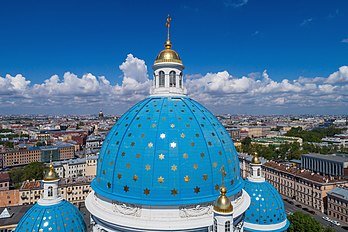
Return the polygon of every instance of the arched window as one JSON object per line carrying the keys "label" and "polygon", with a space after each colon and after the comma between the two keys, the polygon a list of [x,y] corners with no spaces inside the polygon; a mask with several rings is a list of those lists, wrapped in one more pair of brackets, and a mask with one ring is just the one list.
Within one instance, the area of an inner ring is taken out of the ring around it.
{"label": "arched window", "polygon": [[214,218],[214,222],[213,231],[216,232],[217,232],[217,220],[218,219]]}
{"label": "arched window", "polygon": [[230,232],[230,221],[226,221],[225,224],[225,232]]}
{"label": "arched window", "polygon": [[53,195],[53,188],[54,187],[50,186],[48,188],[48,197],[52,197]]}
{"label": "arched window", "polygon": [[260,176],[261,174],[260,169],[257,169],[257,176]]}
{"label": "arched window", "polygon": [[182,88],[182,73],[181,71],[179,78],[179,87]]}
{"label": "arched window", "polygon": [[172,87],[176,87],[176,72],[174,71],[172,71],[169,73],[170,85],[168,86]]}
{"label": "arched window", "polygon": [[165,87],[165,73],[162,71],[160,71],[159,74],[159,87]]}

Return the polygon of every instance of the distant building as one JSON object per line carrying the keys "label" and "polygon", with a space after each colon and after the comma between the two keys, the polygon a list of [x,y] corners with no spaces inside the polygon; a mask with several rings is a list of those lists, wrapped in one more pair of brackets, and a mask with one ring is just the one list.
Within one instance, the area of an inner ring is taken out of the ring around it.
{"label": "distant building", "polygon": [[331,146],[348,147],[348,135],[346,134],[339,134],[341,135],[336,135],[333,137],[328,137],[322,138],[322,144],[328,146],[330,145]]}
{"label": "distant building", "polygon": [[[252,174],[251,161],[253,157],[254,156],[244,153],[239,153],[238,156],[240,167],[240,174],[243,179],[245,179]],[[262,157],[258,157],[262,165],[268,161]]]}
{"label": "distant building", "polygon": [[65,160],[74,158],[74,146],[69,144],[63,144],[56,146],[50,146],[30,147],[26,149],[18,149],[10,151],[3,153],[3,168],[24,165],[34,162],[42,162],[49,163],[51,154],[53,160]]}
{"label": "distant building", "polygon": [[241,128],[241,131],[246,132],[248,137],[253,138],[265,137],[270,133],[271,129],[271,127],[269,126],[247,126],[249,127],[245,127]]}
{"label": "distant building", "polygon": [[18,189],[14,189],[12,190],[0,190],[0,207],[14,206],[19,205],[19,191]]}
{"label": "distant building", "polygon": [[86,157],[86,162],[85,175],[88,176],[96,176],[97,163],[98,159],[98,155],[90,155]]}
{"label": "distant building", "polygon": [[99,150],[101,148],[104,138],[100,136],[91,135],[87,137],[86,142],[86,148],[90,150],[98,149]]}
{"label": "distant building", "polygon": [[101,118],[105,117],[104,116],[103,112],[100,110],[98,117]]}
{"label": "distant building", "polygon": [[[72,203],[76,204],[84,201],[90,191],[91,191],[90,184],[93,178],[94,177],[78,177],[76,178],[64,178],[59,180],[58,188],[58,192],[61,197],[66,200]],[[34,204],[39,200],[44,190],[43,187],[43,183],[40,179],[35,181],[28,181],[24,182],[19,190],[19,196],[20,198],[19,205]]]}
{"label": "distant building", "polygon": [[300,169],[296,167],[288,165],[281,164],[273,161],[269,161],[263,165],[266,180],[268,180],[278,191],[281,194],[295,200],[303,205],[323,213],[327,211],[327,193],[331,190],[340,185],[348,185],[348,181],[343,180],[336,178],[328,178],[324,176],[317,174],[307,170]]}
{"label": "distant building", "polygon": [[327,193],[328,203],[327,214],[331,217],[339,220],[343,222],[348,223],[348,188],[346,187],[337,187]]}
{"label": "distant building", "polygon": [[8,173],[4,172],[2,173],[0,173],[0,191],[5,190],[9,190],[10,184],[10,177]]}
{"label": "distant building", "polygon": [[55,171],[59,177],[60,178],[69,178],[81,176],[85,176],[86,172],[86,158],[76,158],[78,159],[73,159],[61,161],[57,161],[53,162],[53,163],[55,170]]}
{"label": "distant building", "polygon": [[226,129],[233,141],[239,140],[240,138],[240,130],[241,129],[237,128],[226,127]]}
{"label": "distant building", "polygon": [[311,170],[312,172],[319,173],[322,175],[334,176],[343,178],[348,177],[348,156],[342,155],[333,155],[311,154],[303,154],[301,160],[302,162],[301,167],[304,169]]}

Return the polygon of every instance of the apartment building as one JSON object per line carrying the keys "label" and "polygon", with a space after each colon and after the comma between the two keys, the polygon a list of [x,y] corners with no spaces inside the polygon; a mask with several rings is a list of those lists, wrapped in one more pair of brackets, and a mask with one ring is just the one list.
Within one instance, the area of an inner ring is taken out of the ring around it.
{"label": "apartment building", "polygon": [[263,165],[264,175],[267,181],[268,181],[277,189],[279,193],[315,210],[325,213],[327,212],[327,193],[332,190],[336,187],[340,185],[348,185],[348,181],[332,177],[330,178],[314,173],[308,170],[301,169],[294,166],[278,163],[273,161],[269,161]]}
{"label": "apartment building", "polygon": [[332,218],[339,220],[348,224],[348,188],[343,186],[335,188],[327,193],[327,197],[328,205],[327,214]]}
{"label": "apartment building", "polygon": [[78,158],[76,159],[67,160],[61,161],[57,161],[53,162],[53,165],[57,174],[59,177],[60,178],[69,178],[81,176],[86,176],[86,158]]}
{"label": "apartment building", "polygon": [[[59,188],[58,190],[60,195],[66,200],[72,203],[76,204],[84,201],[91,190],[90,184],[93,178],[94,177],[78,177],[76,178],[66,178],[60,179],[59,184]],[[40,198],[41,194],[43,194],[43,186],[41,180],[35,180],[33,181],[28,181],[24,182],[19,190],[19,205],[35,204]]]}
{"label": "apartment building", "polygon": [[52,160],[65,160],[74,158],[74,146],[69,144],[63,144],[56,146],[50,146],[30,147],[26,149],[21,149],[13,150],[3,153],[3,168],[25,165],[34,162],[49,162],[52,156]]}

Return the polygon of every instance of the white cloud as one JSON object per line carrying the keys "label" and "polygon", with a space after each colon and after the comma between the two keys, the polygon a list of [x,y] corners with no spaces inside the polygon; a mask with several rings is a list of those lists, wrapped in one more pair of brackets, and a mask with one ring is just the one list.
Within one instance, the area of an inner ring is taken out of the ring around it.
{"label": "white cloud", "polygon": [[4,78],[0,76],[0,95],[5,94],[13,94],[24,95],[30,83],[30,81],[26,80],[27,79],[20,74],[15,75],[17,76],[12,76],[8,74]]}
{"label": "white cloud", "polygon": [[123,71],[125,79],[126,78],[130,78],[138,82],[143,83],[147,81],[148,81],[147,68],[146,64],[145,66],[145,61],[137,58],[132,55],[133,54],[128,54],[125,62],[122,63],[119,67],[121,71]]}
{"label": "white cloud", "polygon": [[225,2],[224,0],[224,5],[227,7],[231,7],[238,8],[243,6],[247,4],[248,2],[248,0],[226,0]]}
{"label": "white cloud", "polygon": [[[185,86],[188,90],[189,96],[199,101],[216,112],[235,113],[251,112],[256,113],[272,113],[277,109],[282,109],[286,113],[290,113],[292,109],[303,114],[302,108],[321,109],[330,113],[327,109],[336,107],[348,114],[348,66],[343,66],[327,77],[300,77],[294,80],[285,79],[277,81],[265,70],[261,72],[254,72],[242,77],[236,77],[226,71],[213,73],[186,75]],[[21,75],[0,77],[0,108],[2,113],[10,109],[26,109],[31,113],[35,113],[34,109],[49,112],[56,108],[56,112],[64,113],[68,108],[72,113],[96,112],[103,108],[112,113],[122,113],[133,104],[149,95],[151,80],[149,80],[147,67],[144,61],[129,54],[119,67],[123,73],[122,79],[119,84],[112,85],[110,81],[105,76],[96,76],[90,73],[80,76],[67,72],[61,77],[54,75],[39,84],[31,85],[31,82]]]}
{"label": "white cloud", "polygon": [[346,39],[342,39],[341,42],[346,43],[348,43],[348,38],[344,38]]}
{"label": "white cloud", "polygon": [[347,83],[348,81],[348,66],[341,66],[338,71],[335,72],[330,75],[329,76],[325,82],[326,83],[334,84],[335,83]]}
{"label": "white cloud", "polygon": [[316,77],[312,78],[300,77],[295,80],[290,80],[284,79],[280,81],[273,81],[265,69],[259,78],[254,78],[258,76],[254,73],[248,77],[243,76],[239,78],[234,77],[227,72],[209,73],[203,76],[191,78],[185,82],[191,97],[200,101],[216,110],[232,113],[239,112],[238,108],[261,108],[265,114],[273,111],[275,107],[281,106],[290,109],[291,107],[295,108],[308,107],[316,108],[325,107],[334,107],[338,105],[346,105],[346,112],[348,108],[348,98],[346,92],[348,88],[345,84],[348,80],[348,66],[341,66],[339,70],[326,77]]}
{"label": "white cloud", "polygon": [[313,18],[306,18],[308,19],[304,19],[302,23],[301,22],[300,26],[304,26],[312,22],[313,20]]}

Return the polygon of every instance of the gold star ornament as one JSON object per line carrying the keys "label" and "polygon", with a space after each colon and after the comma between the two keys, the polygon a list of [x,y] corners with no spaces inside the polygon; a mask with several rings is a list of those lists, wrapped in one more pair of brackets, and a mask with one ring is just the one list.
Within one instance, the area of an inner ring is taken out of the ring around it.
{"label": "gold star ornament", "polygon": [[159,159],[162,160],[165,158],[165,155],[161,153],[159,156]]}
{"label": "gold star ornament", "polygon": [[172,165],[171,168],[172,171],[176,171],[177,170],[177,166],[176,165]]}
{"label": "gold star ornament", "polygon": [[161,175],[158,179],[158,180],[159,183],[163,183],[164,181],[164,179]]}
{"label": "gold star ornament", "polygon": [[147,187],[145,190],[144,188],[144,193],[146,196],[150,194],[150,191]]}

